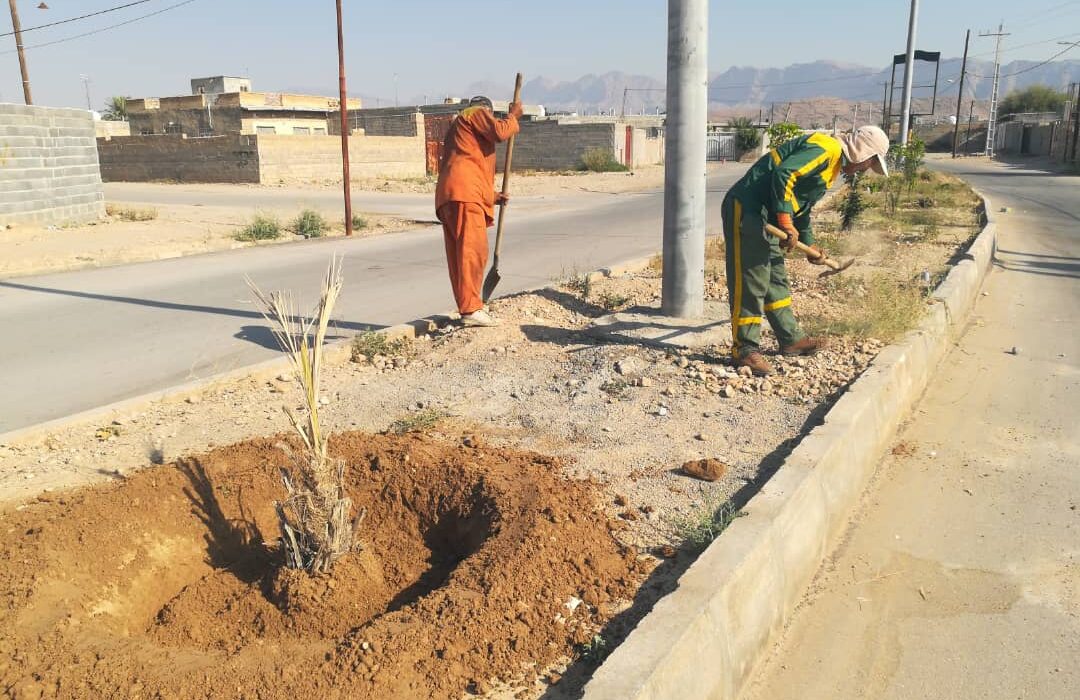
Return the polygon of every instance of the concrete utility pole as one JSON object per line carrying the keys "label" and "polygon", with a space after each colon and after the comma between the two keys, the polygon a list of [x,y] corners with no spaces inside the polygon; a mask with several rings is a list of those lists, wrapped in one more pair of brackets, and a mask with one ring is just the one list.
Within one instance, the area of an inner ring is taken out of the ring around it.
{"label": "concrete utility pole", "polygon": [[26,105],[32,105],[33,103],[26,59],[25,57],[21,26],[17,10],[16,0],[9,0],[10,11],[21,74],[24,97],[24,101]]}
{"label": "concrete utility pole", "polygon": [[997,112],[999,92],[1001,44],[1003,36],[1009,36],[1004,31],[1004,24],[999,24],[998,32],[981,32],[979,37],[995,36],[997,39],[996,43],[994,75],[987,127],[987,138],[985,146],[985,155],[992,159],[994,154],[994,143],[996,136]]}
{"label": "concrete utility pole", "polygon": [[708,98],[707,71],[707,44],[708,0],[668,0],[667,109],[663,249],[662,313],[675,317],[701,317],[704,307],[704,273],[706,213],[706,141]]}
{"label": "concrete utility pole", "polygon": [[967,30],[966,35],[959,86],[957,106],[954,129],[952,148],[952,158],[957,158],[958,146],[958,138],[962,105],[964,81],[966,73],[966,65],[968,54],[970,35],[970,30]]}
{"label": "concrete utility pole", "polygon": [[907,44],[903,87],[900,144],[904,147],[908,142],[911,117],[911,98],[914,69],[914,58],[917,24],[918,0],[911,0],[911,6]]}
{"label": "concrete utility pole", "polygon": [[89,84],[90,80],[89,76],[82,74],[80,77],[84,84],[85,93],[87,106],[88,111],[93,111],[92,107]]}
{"label": "concrete utility pole", "polygon": [[336,0],[337,34],[339,65],[339,103],[341,134],[342,162],[345,220],[345,230],[346,236],[351,236],[353,232],[353,223],[351,197],[351,183],[348,140],[349,136],[349,131],[347,114],[348,110],[345,69],[342,12],[342,0]]}

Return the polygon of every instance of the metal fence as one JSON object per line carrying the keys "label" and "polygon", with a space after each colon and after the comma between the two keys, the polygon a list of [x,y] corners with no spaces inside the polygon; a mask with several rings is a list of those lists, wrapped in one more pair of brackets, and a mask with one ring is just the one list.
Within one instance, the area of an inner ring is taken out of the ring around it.
{"label": "metal fence", "polygon": [[731,133],[716,132],[712,132],[707,135],[707,161],[727,161],[736,160],[735,135]]}

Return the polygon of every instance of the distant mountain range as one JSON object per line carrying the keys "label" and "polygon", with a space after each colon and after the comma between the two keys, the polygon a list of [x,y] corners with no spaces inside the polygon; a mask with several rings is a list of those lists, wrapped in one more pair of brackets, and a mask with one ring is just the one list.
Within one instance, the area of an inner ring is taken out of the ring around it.
{"label": "distant mountain range", "polygon": [[[711,108],[767,109],[774,103],[779,107],[791,102],[819,98],[834,98],[850,102],[863,101],[880,103],[884,94],[883,82],[889,81],[890,70],[824,60],[779,68],[732,67],[712,77],[709,84]],[[653,77],[615,72],[600,75],[589,74],[572,81],[559,81],[538,77],[527,81],[523,89],[523,99],[529,103],[544,105],[549,110],[586,112],[622,112],[624,99],[627,113],[655,112],[664,105],[664,82]],[[1001,95],[1036,84],[1043,84],[1062,89],[1072,82],[1080,82],[1080,60],[1067,60],[1040,65],[1035,61],[1014,61],[1002,66]],[[992,90],[993,63],[981,60],[969,60],[965,89],[966,97],[974,90],[977,99],[988,99]],[[954,107],[957,85],[946,81],[959,78],[961,59],[943,59],[940,65],[938,92],[940,100],[950,100]],[[486,94],[495,99],[510,98],[509,85],[482,82],[469,85],[461,95]],[[920,65],[915,84],[930,84],[933,79],[933,71],[923,71],[927,64]],[[899,65],[896,72],[897,100],[903,71]],[[918,90],[916,96],[929,96],[930,90]]]}

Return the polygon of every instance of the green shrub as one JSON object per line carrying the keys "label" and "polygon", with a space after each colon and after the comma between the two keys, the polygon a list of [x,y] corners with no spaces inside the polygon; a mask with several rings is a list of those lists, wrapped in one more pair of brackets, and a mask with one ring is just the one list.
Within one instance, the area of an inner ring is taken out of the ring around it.
{"label": "green shrub", "polygon": [[317,211],[310,209],[304,209],[293,221],[291,225],[293,232],[306,238],[315,238],[323,236],[328,226],[327,222]]}
{"label": "green shrub", "polygon": [[728,121],[727,128],[735,132],[735,141],[737,149],[741,152],[745,152],[750,151],[759,147],[761,143],[761,135],[758,129],[753,126],[752,120],[746,117],[737,117]]}
{"label": "green shrub", "polygon": [[785,142],[802,134],[802,129],[796,124],[788,122],[779,122],[769,126],[767,131],[770,141],[770,148],[777,148]]}
{"label": "green shrub", "polygon": [[352,217],[352,226],[353,230],[361,230],[366,229],[369,225],[368,220],[363,216],[359,214],[354,214]]}
{"label": "green shrub", "polygon": [[860,178],[857,173],[849,181],[846,192],[840,202],[841,229],[846,231],[851,229],[862,214],[869,206],[862,194]]}
{"label": "green shrub", "polygon": [[282,234],[282,228],[279,220],[275,217],[263,214],[257,214],[249,224],[235,234],[234,238],[239,241],[249,241],[272,240],[280,238]]}
{"label": "green shrub", "polygon": [[351,348],[351,357],[354,362],[370,361],[377,355],[392,357],[407,355],[411,347],[411,341],[405,337],[390,338],[387,334],[376,331],[366,331],[354,337]]}
{"label": "green shrub", "polygon": [[629,170],[627,166],[617,161],[612,151],[608,149],[600,148],[592,148],[584,152],[581,159],[581,169],[594,172],[625,172]]}

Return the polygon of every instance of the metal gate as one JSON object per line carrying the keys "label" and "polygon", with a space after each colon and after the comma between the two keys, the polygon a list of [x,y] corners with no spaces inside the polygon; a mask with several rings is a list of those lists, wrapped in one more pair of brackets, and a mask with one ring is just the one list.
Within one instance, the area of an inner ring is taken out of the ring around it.
{"label": "metal gate", "polygon": [[425,127],[426,161],[428,175],[438,175],[443,154],[443,144],[455,115],[448,114],[446,115],[425,115],[424,121]]}
{"label": "metal gate", "polygon": [[707,135],[707,161],[731,161],[736,159],[735,148],[735,135],[732,133],[712,132]]}

